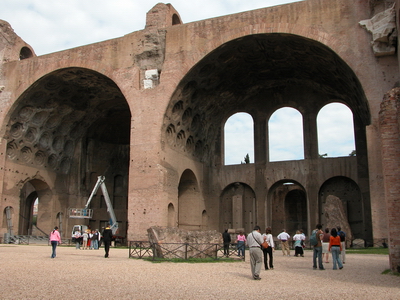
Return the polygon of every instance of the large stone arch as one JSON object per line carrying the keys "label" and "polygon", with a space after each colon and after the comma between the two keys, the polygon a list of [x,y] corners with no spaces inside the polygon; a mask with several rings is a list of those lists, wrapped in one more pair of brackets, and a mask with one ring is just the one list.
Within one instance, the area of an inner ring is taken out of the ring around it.
{"label": "large stone arch", "polygon": [[[361,86],[353,71],[334,51],[317,41],[296,35],[280,33],[246,35],[228,42],[215,49],[195,65],[182,80],[171,98],[164,120],[163,130],[165,139],[170,147],[181,152],[194,157],[200,161],[207,161],[212,165],[221,163],[220,143],[213,143],[221,137],[222,120],[239,111],[246,111],[255,117],[261,114],[266,114],[290,101],[304,104],[302,94],[309,94],[308,101],[309,113],[315,113],[316,106],[321,107],[333,99],[347,104],[354,113],[356,130],[365,130],[365,126],[370,123],[369,107]],[[298,99],[292,99],[295,93]]]}
{"label": "large stone arch", "polygon": [[220,196],[220,227],[219,229],[221,232],[226,229],[238,229],[246,231],[244,232],[249,232],[258,224],[257,215],[256,196],[253,189],[247,184],[240,182],[236,182],[225,187]]}
{"label": "large stone arch", "polygon": [[[52,71],[39,79],[23,92],[8,111],[2,131],[7,142],[6,164],[9,168],[33,177],[37,174],[45,178],[55,197],[51,200],[58,205],[49,205],[46,209],[47,213],[52,214],[61,212],[60,217],[66,219],[57,221],[69,226],[77,221],[68,219],[67,208],[72,207],[83,207],[95,183],[97,176],[104,175],[111,199],[116,201],[117,207],[115,212],[120,223],[120,234],[126,235],[128,175],[130,148],[130,130],[131,114],[129,105],[118,86],[109,78],[95,71],[86,68],[70,67]],[[109,219],[105,205],[96,199],[91,205],[94,210],[92,224],[100,229],[100,222]],[[13,197],[14,190],[4,191],[3,196]],[[5,180],[16,180],[7,177],[9,173],[5,172]],[[89,223],[87,219],[78,222]],[[99,192],[97,198],[101,197]]]}
{"label": "large stone arch", "polygon": [[[327,198],[329,195],[333,195],[341,200],[347,219],[349,225],[354,239],[360,238],[366,240],[367,244],[373,244],[372,239],[372,225],[370,221],[369,223],[367,215],[371,214],[365,208],[363,198],[358,184],[351,179],[343,176],[338,176],[326,180],[322,185],[319,192],[320,214],[322,224],[327,224],[323,208]],[[344,227],[344,224],[338,224],[336,225]]]}
{"label": "large stone arch", "polygon": [[[20,194],[20,213],[18,229],[18,234],[26,235],[30,234],[37,235],[42,235],[44,231],[46,234],[48,230],[58,224],[56,213],[54,209],[55,207],[59,207],[59,205],[54,205],[53,193],[48,184],[41,179],[35,179],[31,179],[26,182],[21,189]],[[36,223],[36,228],[33,228],[33,205],[37,197],[39,200],[38,207],[38,211]]]}
{"label": "large stone arch", "polygon": [[198,181],[192,170],[186,169],[182,174],[179,182],[178,191],[178,227],[183,229],[194,230],[198,230],[202,229],[202,213],[204,209],[204,205],[201,192],[199,188]]}
{"label": "large stone arch", "polygon": [[297,230],[302,229],[306,232],[308,232],[308,207],[307,194],[305,188],[297,182],[292,180],[281,180],[272,185],[268,192],[268,199],[267,203],[271,203],[271,206],[266,205],[266,214],[268,217],[268,221],[267,225],[271,227],[274,234],[279,234],[284,228],[292,236]]}

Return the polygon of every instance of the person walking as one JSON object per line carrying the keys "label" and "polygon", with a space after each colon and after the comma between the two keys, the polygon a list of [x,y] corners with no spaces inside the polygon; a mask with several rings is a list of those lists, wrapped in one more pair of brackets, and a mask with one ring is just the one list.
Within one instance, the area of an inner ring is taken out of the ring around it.
{"label": "person walking", "polygon": [[281,230],[283,231],[276,237],[281,241],[281,247],[283,255],[284,256],[285,256],[285,252],[287,256],[290,256],[290,252],[289,243],[290,236],[286,231],[286,229]]}
{"label": "person walking", "polygon": [[[273,260],[274,244],[272,233],[272,231],[270,227],[269,226],[266,230],[265,234],[263,234],[263,239],[268,243],[269,247],[267,248],[261,249],[263,250],[264,260],[264,264],[265,270],[272,269],[270,270],[274,269],[273,264]],[[268,256],[269,258],[269,265],[268,262]]]}
{"label": "person walking", "polygon": [[250,262],[252,275],[254,280],[260,280],[261,278],[259,277],[261,269],[262,262],[263,252],[261,249],[261,244],[263,243],[263,239],[261,234],[260,233],[260,228],[257,224],[253,230],[247,237],[247,244],[249,248],[250,258]]}
{"label": "person walking", "polygon": [[228,234],[228,229],[225,229],[224,233],[222,235],[223,240],[224,256],[229,257],[229,246],[231,242],[231,237],[229,233]]}
{"label": "person walking", "polygon": [[332,228],[331,233],[329,245],[329,250],[332,254],[333,270],[337,270],[337,265],[342,270],[343,266],[340,256],[340,251],[342,251],[340,236],[338,236],[336,228]]}
{"label": "person walking", "polygon": [[58,244],[61,244],[61,238],[58,229],[57,225],[51,232],[49,238],[52,248],[52,253],[51,258],[55,258],[56,256],[56,248]]}
{"label": "person walking", "polygon": [[317,258],[318,260],[318,268],[321,270],[325,270],[322,259],[322,241],[323,235],[322,226],[321,224],[317,224],[315,229],[314,230],[312,236],[315,232],[316,238],[316,242],[317,242],[313,247],[313,269],[316,270],[317,268]]}
{"label": "person walking", "polygon": [[110,228],[110,224],[108,223],[102,234],[103,238],[105,253],[105,258],[108,258],[109,256],[109,251],[113,235],[112,231]]}

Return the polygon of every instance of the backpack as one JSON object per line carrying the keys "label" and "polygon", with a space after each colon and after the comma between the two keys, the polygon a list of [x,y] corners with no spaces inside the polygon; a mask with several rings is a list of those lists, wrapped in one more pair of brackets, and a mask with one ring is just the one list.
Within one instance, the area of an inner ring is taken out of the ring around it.
{"label": "backpack", "polygon": [[346,236],[344,232],[342,230],[341,232],[340,230],[339,235],[341,242],[345,241],[345,236]]}
{"label": "backpack", "polygon": [[310,243],[312,246],[316,246],[318,244],[317,237],[317,230],[314,230],[311,235],[310,238]]}

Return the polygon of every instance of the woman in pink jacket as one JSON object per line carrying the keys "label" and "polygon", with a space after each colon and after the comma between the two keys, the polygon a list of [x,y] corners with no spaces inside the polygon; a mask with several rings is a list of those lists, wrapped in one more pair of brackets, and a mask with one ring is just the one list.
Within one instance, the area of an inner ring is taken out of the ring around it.
{"label": "woman in pink jacket", "polygon": [[56,256],[56,248],[58,244],[61,244],[61,239],[60,235],[58,231],[58,227],[56,226],[52,231],[50,234],[49,240],[50,240],[52,247],[52,253],[51,258],[55,258]]}

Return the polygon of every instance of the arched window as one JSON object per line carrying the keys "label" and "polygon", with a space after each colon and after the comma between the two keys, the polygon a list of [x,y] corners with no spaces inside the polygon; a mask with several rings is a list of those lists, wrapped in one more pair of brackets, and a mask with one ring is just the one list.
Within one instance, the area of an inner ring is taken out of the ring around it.
{"label": "arched window", "polygon": [[226,122],[224,128],[224,149],[225,165],[229,165],[245,163],[254,163],[254,129],[253,131],[254,123],[252,117],[247,113],[236,113],[229,118]]}
{"label": "arched window", "polygon": [[285,107],[275,111],[271,116],[268,123],[269,137],[269,161],[276,161],[295,160],[304,159],[303,127],[302,116],[298,110],[289,107]]}
{"label": "arched window", "polygon": [[319,112],[317,117],[318,145],[319,153],[320,157],[329,157],[352,156],[356,155],[355,148],[354,132],[353,115],[350,109],[346,105],[339,103],[331,103],[324,106]]}
{"label": "arched window", "polygon": [[33,57],[33,53],[32,53],[31,49],[30,49],[27,47],[22,47],[20,51],[20,60],[21,60]]}

